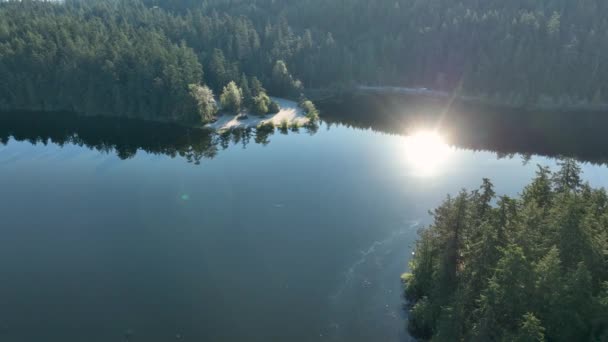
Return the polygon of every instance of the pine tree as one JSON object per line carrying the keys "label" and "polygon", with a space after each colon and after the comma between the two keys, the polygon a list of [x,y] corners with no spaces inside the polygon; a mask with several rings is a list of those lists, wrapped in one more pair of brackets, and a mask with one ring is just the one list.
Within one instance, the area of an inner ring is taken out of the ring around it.
{"label": "pine tree", "polygon": [[[564,163],[554,178],[548,168],[540,167],[536,177],[524,190],[520,198],[501,197],[495,205],[491,199],[494,195],[490,181],[484,180],[480,188],[470,193],[461,192],[457,198],[448,197],[433,213],[433,225],[421,230],[410,267],[412,272],[403,276],[406,298],[410,304],[409,331],[416,337],[435,340],[569,341],[576,340],[600,340],[608,335],[608,317],[607,310],[608,276],[605,265],[608,238],[604,228],[608,214],[608,199],[604,190],[593,189],[587,184],[580,184],[578,173],[579,166],[573,163]],[[556,185],[552,188],[551,177]]]}
{"label": "pine tree", "polygon": [[521,326],[516,333],[513,339],[514,342],[541,342],[545,341],[544,329],[541,324],[541,321],[535,317],[533,313],[526,313],[523,317],[521,322]]}
{"label": "pine tree", "polygon": [[582,184],[580,176],[581,172],[581,168],[573,159],[569,158],[565,158],[558,162],[558,166],[560,166],[560,168],[554,175],[553,181],[558,192],[575,191],[580,188]]}

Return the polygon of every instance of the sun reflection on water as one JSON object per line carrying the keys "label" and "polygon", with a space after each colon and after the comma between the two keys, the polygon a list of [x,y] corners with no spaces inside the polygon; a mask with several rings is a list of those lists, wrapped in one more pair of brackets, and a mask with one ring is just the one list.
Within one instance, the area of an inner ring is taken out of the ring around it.
{"label": "sun reflection on water", "polygon": [[423,130],[416,133],[405,138],[404,143],[404,147],[406,160],[415,175],[423,177],[430,177],[438,174],[449,159],[454,150],[448,145],[440,134],[435,131]]}

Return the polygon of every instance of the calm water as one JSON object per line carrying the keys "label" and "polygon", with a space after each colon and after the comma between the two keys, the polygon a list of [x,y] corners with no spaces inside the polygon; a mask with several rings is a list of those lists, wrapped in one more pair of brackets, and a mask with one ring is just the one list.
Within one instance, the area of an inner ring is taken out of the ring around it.
{"label": "calm water", "polygon": [[[112,143],[92,139],[84,129],[67,139],[58,133],[39,134],[50,128],[36,127],[30,137],[26,126],[13,133],[4,123],[4,144],[0,144],[0,334],[0,341],[271,341],[394,341],[405,340],[399,277],[406,270],[417,228],[429,223],[428,210],[438,205],[446,194],[480,185],[482,177],[491,177],[499,194],[515,195],[533,177],[536,163],[554,166],[555,160],[534,156],[524,165],[520,157],[498,159],[495,152],[475,152],[443,144],[449,138],[420,129],[411,131],[409,136],[391,135],[343,126],[322,124],[316,134],[301,133],[275,134],[242,147],[242,141],[221,143],[197,163],[188,161],[183,149],[153,144],[166,138],[158,135],[122,150],[119,158]],[[583,165],[585,179],[595,186],[608,186],[608,171],[605,166]]]}

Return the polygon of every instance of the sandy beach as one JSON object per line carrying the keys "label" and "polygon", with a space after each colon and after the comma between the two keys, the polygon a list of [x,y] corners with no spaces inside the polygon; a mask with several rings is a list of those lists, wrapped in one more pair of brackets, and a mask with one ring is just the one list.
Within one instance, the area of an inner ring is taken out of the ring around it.
{"label": "sandy beach", "polygon": [[280,112],[273,114],[268,114],[263,117],[247,112],[247,119],[237,119],[237,115],[227,114],[220,114],[217,121],[206,125],[205,127],[220,131],[238,128],[257,127],[259,124],[271,122],[276,126],[280,125],[282,121],[287,121],[289,125],[296,123],[299,125],[303,125],[307,124],[309,120],[305,115],[304,111],[300,108],[296,102],[281,98],[271,97],[272,100],[278,103],[280,107]]}

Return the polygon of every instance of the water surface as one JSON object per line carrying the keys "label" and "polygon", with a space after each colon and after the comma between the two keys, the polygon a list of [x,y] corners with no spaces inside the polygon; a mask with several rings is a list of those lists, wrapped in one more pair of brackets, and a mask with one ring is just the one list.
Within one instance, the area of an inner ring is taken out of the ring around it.
{"label": "water surface", "polygon": [[[173,135],[172,129],[132,130],[128,124],[104,121],[85,128],[2,122],[0,152],[0,275],[0,340],[5,341],[335,341],[406,341],[399,277],[406,270],[417,230],[429,222],[428,210],[437,206],[447,193],[476,188],[484,177],[491,177],[498,194],[516,195],[534,175],[537,163],[554,167],[555,159],[532,155],[525,165],[519,156],[497,159],[497,152],[468,150],[445,144],[451,139],[439,129],[419,127],[404,136],[322,123],[317,131],[259,136],[245,134],[213,138],[194,132]],[[608,184],[608,171],[605,166],[583,164],[584,178],[596,187]]]}

